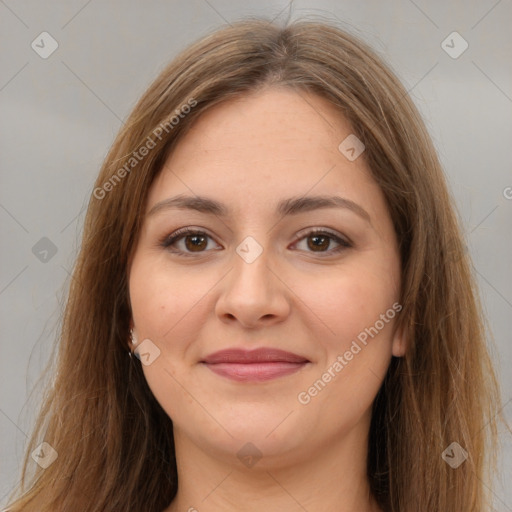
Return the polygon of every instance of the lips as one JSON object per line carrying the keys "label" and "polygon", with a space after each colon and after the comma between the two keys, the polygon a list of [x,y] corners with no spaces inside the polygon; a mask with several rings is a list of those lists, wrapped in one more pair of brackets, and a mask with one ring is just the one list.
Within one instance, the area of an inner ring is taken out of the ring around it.
{"label": "lips", "polygon": [[217,374],[235,381],[264,381],[273,379],[294,373],[302,368],[311,361],[299,355],[277,349],[260,348],[255,350],[249,351],[241,349],[227,349],[211,354],[201,361],[208,369]]}
{"label": "lips", "polygon": [[203,362],[208,364],[229,363],[238,363],[245,364],[258,363],[277,362],[298,363],[309,362],[306,358],[295,354],[277,349],[260,348],[250,351],[239,349],[228,349],[216,352],[206,357]]}

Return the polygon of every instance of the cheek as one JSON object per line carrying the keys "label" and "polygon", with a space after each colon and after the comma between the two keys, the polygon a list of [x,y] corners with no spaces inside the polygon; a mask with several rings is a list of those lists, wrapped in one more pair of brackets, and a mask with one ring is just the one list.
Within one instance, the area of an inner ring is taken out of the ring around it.
{"label": "cheek", "polygon": [[[183,411],[194,407],[193,399],[184,392],[181,383],[187,383],[187,368],[181,363],[189,355],[187,351],[191,340],[195,339],[202,322],[195,321],[196,315],[204,314],[204,305],[200,298],[208,291],[194,285],[186,271],[180,272],[171,271],[161,260],[140,253],[134,257],[130,272],[129,289],[133,320],[137,331],[139,342],[149,338],[159,348],[160,354],[148,365],[142,365],[142,369],[149,387],[157,400],[170,416],[179,418]],[[189,383],[186,388],[191,388]]]}
{"label": "cheek", "polygon": [[196,279],[193,273],[184,268],[178,270],[169,266],[165,260],[165,255],[154,257],[142,253],[135,256],[130,272],[129,287],[130,297],[135,325],[141,328],[149,328],[161,336],[189,312],[193,314],[194,304],[198,305],[210,287],[204,273]]}
{"label": "cheek", "polygon": [[[328,278],[311,282],[310,278],[304,280],[301,289],[294,288],[298,296],[304,297],[304,302],[309,309],[315,313],[316,320],[313,325],[317,325],[319,330],[324,331],[323,339],[330,350],[341,350],[366,328],[373,326],[398,298],[394,270],[389,267],[376,270],[368,264],[353,266],[342,271],[330,273]],[[388,323],[384,329],[379,322],[382,332],[389,332]]]}
{"label": "cheek", "polygon": [[[392,332],[396,312],[393,306],[398,297],[395,295],[393,282],[376,278],[375,273],[366,271],[357,272],[355,266],[351,272],[344,273],[337,279],[332,279],[327,290],[322,291],[316,288],[310,288],[309,293],[312,302],[307,304],[321,319],[317,332],[311,333],[321,349],[318,363],[318,370],[301,389],[302,394],[298,396],[300,404],[306,404],[305,412],[310,411],[312,418],[327,418],[339,427],[339,418],[344,418],[346,428],[358,421],[371,405],[381,385],[391,360]],[[320,330],[328,336],[321,335]]]}

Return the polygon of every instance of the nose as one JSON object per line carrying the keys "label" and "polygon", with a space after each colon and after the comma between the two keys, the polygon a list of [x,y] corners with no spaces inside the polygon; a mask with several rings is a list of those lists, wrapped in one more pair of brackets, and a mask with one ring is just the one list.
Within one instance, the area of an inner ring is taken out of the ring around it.
{"label": "nose", "polygon": [[252,263],[247,261],[235,252],[233,256],[233,266],[219,285],[221,289],[220,295],[217,301],[215,311],[217,315],[224,323],[238,323],[246,329],[254,329],[279,323],[286,319],[289,314],[290,308],[289,298],[291,291],[279,274],[278,267],[269,260],[268,252],[264,250]]}

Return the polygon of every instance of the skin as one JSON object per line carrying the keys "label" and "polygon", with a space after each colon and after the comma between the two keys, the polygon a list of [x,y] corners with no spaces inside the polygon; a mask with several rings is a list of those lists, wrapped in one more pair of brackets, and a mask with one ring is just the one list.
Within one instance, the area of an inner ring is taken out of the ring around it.
{"label": "skin", "polygon": [[[179,484],[178,493],[165,512],[190,511],[208,512],[240,510],[240,503],[246,511],[379,511],[370,496],[366,472],[367,446],[372,404],[393,356],[403,356],[405,343],[401,334],[394,329],[396,318],[384,326],[306,405],[298,401],[298,394],[308,390],[366,328],[370,327],[399,300],[400,262],[396,237],[383,195],[361,156],[351,163],[338,149],[340,142],[353,132],[349,124],[326,100],[314,95],[274,86],[219,105],[202,115],[173,151],[149,191],[146,214],[159,202],[175,195],[207,196],[223,203],[233,211],[225,218],[190,210],[164,209],[145,218],[128,274],[133,328],[139,342],[148,338],[161,352],[143,371],[150,389],[173,421]],[[272,347],[299,354],[311,361],[296,373],[264,382],[234,382],[212,372],[199,362],[209,354],[230,347]],[[306,195],[338,195],[355,202],[368,213],[370,222],[348,208],[325,208],[283,217],[274,211],[279,200]],[[208,238],[199,240],[200,249],[194,249],[193,236],[176,241],[173,247],[163,248],[159,241],[184,226],[207,231]],[[252,263],[247,263],[235,250],[250,235],[264,250]],[[316,249],[309,228],[321,228],[350,241],[353,246],[334,252],[341,245],[332,238],[323,239]],[[262,457],[250,468],[236,454],[249,441]],[[190,254],[181,257],[172,249]]]}

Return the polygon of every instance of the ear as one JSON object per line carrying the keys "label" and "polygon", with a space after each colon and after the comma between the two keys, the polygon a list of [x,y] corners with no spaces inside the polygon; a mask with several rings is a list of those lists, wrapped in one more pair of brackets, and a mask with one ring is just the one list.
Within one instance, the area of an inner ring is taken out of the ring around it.
{"label": "ear", "polygon": [[136,346],[138,342],[137,343],[137,338],[134,325],[132,320],[131,318],[129,323],[130,333],[128,343],[130,350],[133,350]]}
{"label": "ear", "polygon": [[407,351],[408,343],[405,333],[405,328],[403,323],[400,328],[396,330],[396,331],[393,337],[392,344],[392,355],[396,357],[403,357]]}

